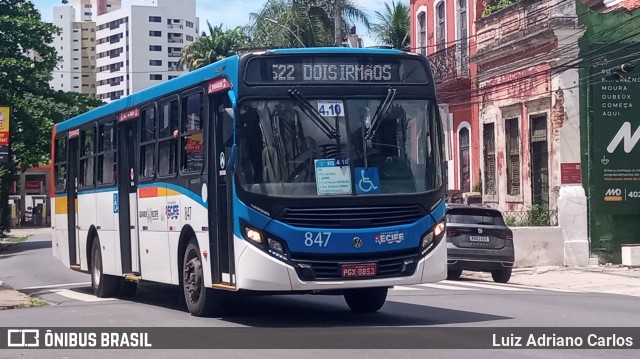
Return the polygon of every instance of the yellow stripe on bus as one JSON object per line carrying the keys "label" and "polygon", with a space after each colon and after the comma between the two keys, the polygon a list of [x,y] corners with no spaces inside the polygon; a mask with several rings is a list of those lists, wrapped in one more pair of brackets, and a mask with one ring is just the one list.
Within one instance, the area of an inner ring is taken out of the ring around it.
{"label": "yellow stripe on bus", "polygon": [[55,214],[67,214],[67,196],[62,196],[60,197],[55,197]]}

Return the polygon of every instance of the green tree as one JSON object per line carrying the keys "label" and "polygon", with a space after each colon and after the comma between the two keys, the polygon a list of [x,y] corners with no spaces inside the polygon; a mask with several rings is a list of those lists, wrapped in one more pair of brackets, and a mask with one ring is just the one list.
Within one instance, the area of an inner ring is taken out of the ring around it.
{"label": "green tree", "polygon": [[179,67],[188,69],[190,71],[194,70],[230,56],[236,54],[238,50],[246,46],[248,42],[248,38],[245,34],[243,29],[239,27],[229,30],[223,30],[222,25],[214,26],[207,22],[209,33],[203,32],[201,36],[194,42],[183,49],[181,57],[178,63]]}
{"label": "green tree", "polygon": [[391,5],[385,2],[385,8],[384,12],[375,11],[378,22],[372,26],[372,31],[381,42],[396,49],[402,49],[409,46],[410,38],[410,10],[407,5],[399,2],[392,1]]}
{"label": "green tree", "polygon": [[[269,0],[260,12],[251,14],[251,24],[248,28],[248,32],[252,40],[252,46],[266,48],[279,48],[333,46],[335,41],[334,28],[335,0]],[[356,23],[361,23],[368,31],[371,27],[367,13],[350,0],[345,0],[342,12],[343,33],[347,33],[349,28]]]}
{"label": "green tree", "polygon": [[483,16],[487,16],[493,13],[503,9],[512,5],[516,3],[521,0],[485,0],[485,8],[483,14]]}
{"label": "green tree", "polygon": [[0,0],[0,104],[12,107],[11,128],[11,144],[14,161],[3,165],[4,172],[0,184],[0,232],[7,230],[9,226],[8,214],[6,208],[9,186],[15,179],[17,170],[23,170],[49,161],[51,130],[54,123],[81,113],[100,104],[100,101],[83,95],[50,90],[49,82],[58,61],[57,53],[50,44],[58,30],[54,25],[43,22],[39,13],[35,8],[32,2],[23,0]]}

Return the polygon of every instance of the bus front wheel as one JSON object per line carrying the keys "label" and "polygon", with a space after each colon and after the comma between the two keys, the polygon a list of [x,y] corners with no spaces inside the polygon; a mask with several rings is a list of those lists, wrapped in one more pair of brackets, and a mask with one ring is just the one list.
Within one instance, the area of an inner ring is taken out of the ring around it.
{"label": "bus front wheel", "polygon": [[344,292],[344,297],[346,302],[352,311],[358,313],[370,313],[377,312],[385,303],[388,291],[388,288],[384,287],[378,287],[374,288],[351,289]]}
{"label": "bus front wheel", "polygon": [[119,277],[110,275],[104,274],[102,257],[99,239],[95,238],[92,245],[91,258],[91,281],[93,290],[96,296],[102,298],[115,296],[119,289]]}
{"label": "bus front wheel", "polygon": [[195,240],[191,240],[187,246],[183,257],[182,274],[182,283],[184,298],[190,313],[195,316],[207,316],[215,313],[222,312],[225,303],[224,298],[225,293],[209,288],[205,285],[202,261],[199,248]]}

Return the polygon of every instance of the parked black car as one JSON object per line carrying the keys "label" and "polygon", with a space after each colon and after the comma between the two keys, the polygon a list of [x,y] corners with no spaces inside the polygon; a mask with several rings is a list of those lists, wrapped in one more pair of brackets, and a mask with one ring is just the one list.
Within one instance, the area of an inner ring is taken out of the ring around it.
{"label": "parked black car", "polygon": [[511,276],[514,257],[513,232],[506,226],[501,212],[483,205],[468,205],[448,204],[446,214],[447,228],[446,232],[448,257],[448,279],[458,279],[461,275],[463,270],[491,272],[495,282],[507,283]]}

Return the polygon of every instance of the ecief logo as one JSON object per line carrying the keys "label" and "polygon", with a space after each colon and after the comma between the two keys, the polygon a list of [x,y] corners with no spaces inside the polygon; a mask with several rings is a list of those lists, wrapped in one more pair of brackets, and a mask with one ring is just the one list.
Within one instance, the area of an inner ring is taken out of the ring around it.
{"label": "ecief logo", "polygon": [[38,329],[8,329],[7,336],[8,340],[7,347],[39,347],[39,335],[40,333]]}

